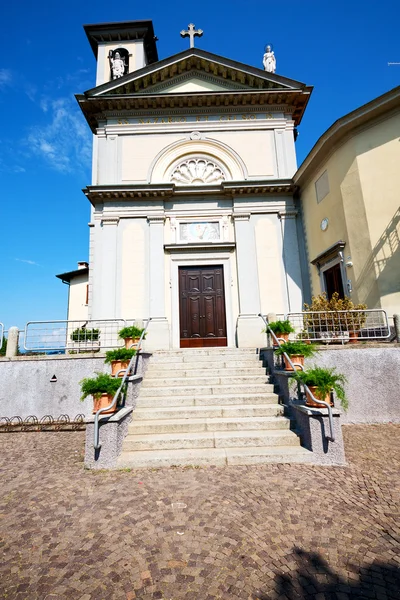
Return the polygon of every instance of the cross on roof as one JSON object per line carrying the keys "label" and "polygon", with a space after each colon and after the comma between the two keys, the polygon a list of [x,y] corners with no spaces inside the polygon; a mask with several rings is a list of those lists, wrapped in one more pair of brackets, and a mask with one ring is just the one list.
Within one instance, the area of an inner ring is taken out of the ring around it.
{"label": "cross on roof", "polygon": [[189,37],[190,39],[190,48],[194,48],[194,40],[195,36],[201,37],[203,34],[203,30],[199,29],[196,32],[195,27],[196,26],[192,23],[191,22],[188,26],[188,30],[182,30],[180,33],[181,37],[186,38],[184,37]]}

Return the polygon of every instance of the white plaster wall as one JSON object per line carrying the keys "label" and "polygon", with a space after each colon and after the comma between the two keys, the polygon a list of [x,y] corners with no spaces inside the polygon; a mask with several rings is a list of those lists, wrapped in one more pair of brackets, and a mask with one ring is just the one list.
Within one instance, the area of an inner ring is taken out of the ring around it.
{"label": "white plaster wall", "polygon": [[146,183],[151,164],[159,153],[173,143],[186,138],[181,135],[168,135],[167,133],[158,135],[145,135],[123,136],[121,140],[121,179],[123,183],[130,181]]}
{"label": "white plaster wall", "polygon": [[79,275],[75,277],[71,281],[69,288],[69,294],[68,317],[69,320],[88,320],[88,306],[86,303],[88,279],[88,274],[83,275]]}
{"label": "white plaster wall", "polygon": [[287,304],[285,296],[285,281],[284,266],[282,256],[282,243],[279,220],[277,214],[260,215],[255,218],[255,232],[259,281],[261,308],[261,313],[266,314],[273,312],[279,314],[285,312]]}
{"label": "white plaster wall", "polygon": [[122,253],[121,262],[121,295],[120,302],[122,318],[128,319],[137,318],[147,318],[149,309],[148,304],[148,275],[146,267],[148,263],[148,225],[146,219],[143,218],[139,219],[122,219],[120,229]]}
{"label": "white plaster wall", "polygon": [[211,82],[202,80],[202,79],[194,77],[189,80],[176,85],[171,86],[162,91],[169,93],[177,93],[205,91],[226,91],[226,88],[223,87]]}
{"label": "white plaster wall", "polygon": [[273,177],[277,176],[276,156],[274,146],[274,136],[273,131],[228,131],[220,132],[214,131],[207,133],[207,136],[222,142],[231,148],[238,154],[245,164],[249,178]]}

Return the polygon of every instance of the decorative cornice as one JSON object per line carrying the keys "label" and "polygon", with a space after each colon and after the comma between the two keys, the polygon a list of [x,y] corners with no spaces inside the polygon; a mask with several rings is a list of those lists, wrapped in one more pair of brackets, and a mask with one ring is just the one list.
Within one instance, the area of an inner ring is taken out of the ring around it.
{"label": "decorative cornice", "polygon": [[101,219],[101,223],[103,226],[106,225],[118,225],[120,218],[118,217],[109,217],[103,216]]}
{"label": "decorative cornice", "polygon": [[202,243],[180,244],[168,244],[164,246],[165,251],[171,253],[180,252],[186,252],[207,251],[213,252],[217,251],[228,251],[232,252],[235,248],[236,244],[232,242],[222,242],[220,243],[207,243],[209,244]]}
{"label": "decorative cornice", "polygon": [[177,186],[173,183],[165,184],[135,184],[117,185],[89,186],[82,191],[94,206],[105,202],[141,200],[164,200],[174,196],[219,195],[234,197],[280,194],[291,195],[295,192],[296,187],[291,180],[278,180],[239,181],[229,181],[214,185],[207,185]]}
{"label": "decorative cornice", "polygon": [[211,108],[221,110],[232,106],[237,110],[245,110],[250,111],[263,109],[269,111],[274,106],[280,106],[283,113],[291,113],[295,126],[299,125],[310,95],[311,90],[255,90],[249,90],[240,91],[236,90],[233,91],[152,94],[120,95],[87,97],[83,95],[75,96],[94,134],[108,111],[129,111],[134,112],[162,109],[166,112],[175,109],[182,110]]}
{"label": "decorative cornice", "polygon": [[231,216],[234,220],[235,221],[249,221],[251,216],[250,213],[235,213]]}
{"label": "decorative cornice", "polygon": [[298,215],[298,211],[295,209],[291,210],[279,211],[278,215],[280,219],[288,219],[292,218],[295,219]]}
{"label": "decorative cornice", "polygon": [[165,221],[165,215],[151,215],[147,217],[147,221],[148,221],[150,225],[155,224],[163,224]]}
{"label": "decorative cornice", "polygon": [[347,242],[340,240],[339,241],[317,256],[317,257],[310,261],[313,265],[317,266],[319,270],[320,266],[327,262],[331,259],[341,255],[342,252]]}

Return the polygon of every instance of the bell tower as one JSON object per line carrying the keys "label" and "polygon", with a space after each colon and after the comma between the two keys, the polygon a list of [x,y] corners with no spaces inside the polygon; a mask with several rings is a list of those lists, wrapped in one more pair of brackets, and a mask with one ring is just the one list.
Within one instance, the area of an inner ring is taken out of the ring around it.
{"label": "bell tower", "polygon": [[158,61],[158,54],[156,44],[157,39],[154,34],[153,24],[151,20],[139,20],[119,23],[105,23],[93,25],[85,25],[84,29],[97,61],[96,87]]}

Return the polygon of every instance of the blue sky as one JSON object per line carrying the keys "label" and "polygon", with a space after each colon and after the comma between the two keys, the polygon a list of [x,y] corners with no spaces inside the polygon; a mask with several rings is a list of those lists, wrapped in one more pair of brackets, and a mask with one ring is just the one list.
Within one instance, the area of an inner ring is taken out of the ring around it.
{"label": "blue sky", "polygon": [[158,39],[159,58],[164,58],[188,48],[188,43],[178,33],[191,22],[204,30],[204,36],[195,43],[200,48],[262,69],[262,56],[266,43],[273,43],[277,61],[277,73],[314,86],[314,92],[299,130],[297,149],[299,165],[322,133],[339,117],[400,84],[400,66],[388,66],[388,62],[400,62],[400,50],[398,26],[399,0],[338,0],[328,3],[317,0],[287,0],[281,3],[236,0],[213,2],[206,0],[197,4],[155,0],[144,9],[141,3],[70,0],[58,3],[42,0],[38,3],[23,1],[4,4],[1,10],[0,106],[2,118],[0,137],[0,173],[1,189],[0,210],[2,247],[0,269],[0,323],[22,327],[27,321],[61,319],[66,317],[67,287],[55,278],[55,274],[75,269],[78,260],[88,260],[89,203],[80,190],[91,182],[91,135],[73,96],[95,86],[95,59],[82,28],[82,24],[152,18]]}

